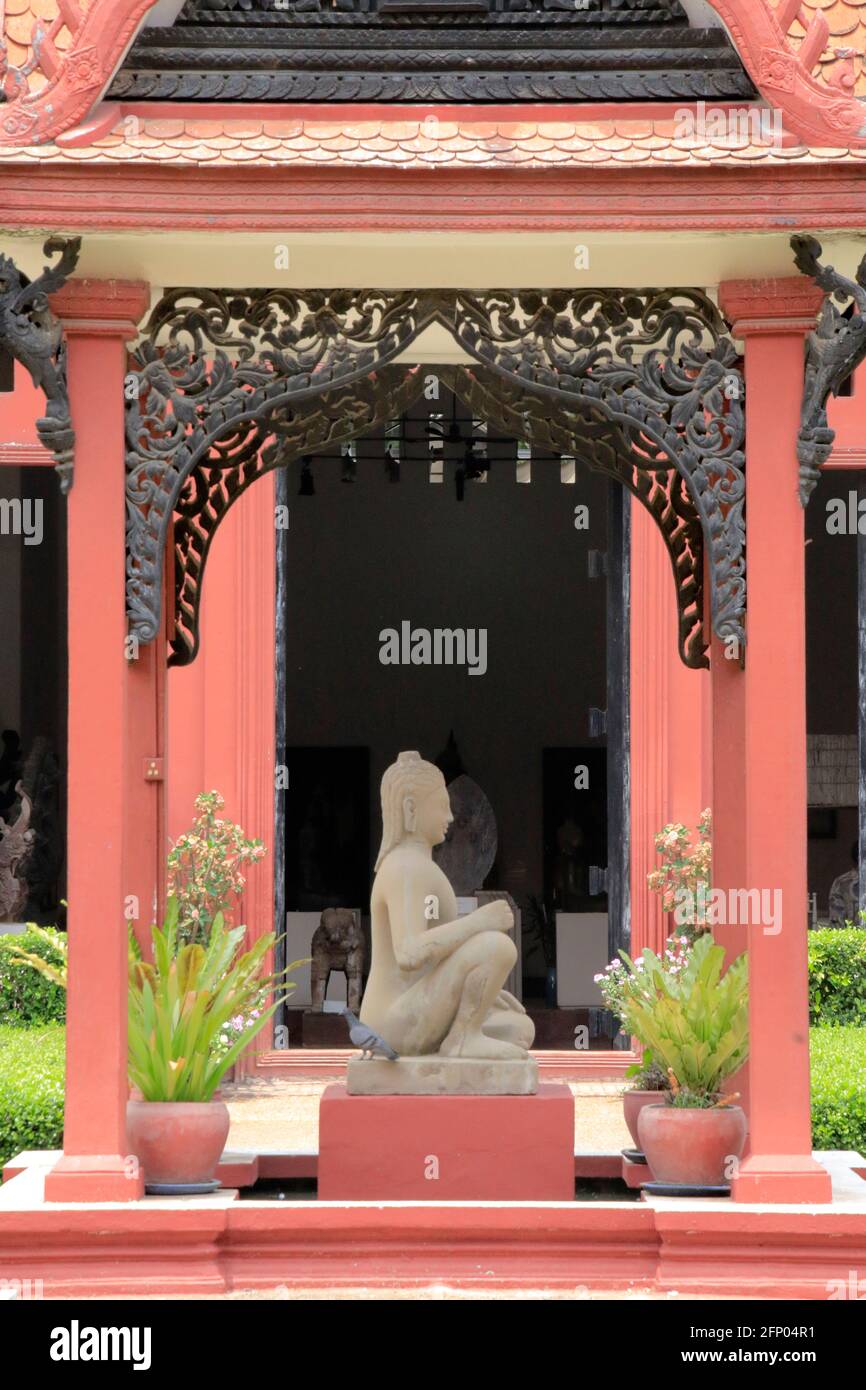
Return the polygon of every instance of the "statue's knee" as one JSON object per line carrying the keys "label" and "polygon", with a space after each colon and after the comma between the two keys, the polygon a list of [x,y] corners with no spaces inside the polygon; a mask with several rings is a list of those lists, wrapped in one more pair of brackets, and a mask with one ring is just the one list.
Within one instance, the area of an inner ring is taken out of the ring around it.
{"label": "statue's knee", "polygon": [[507,973],[513,968],[517,960],[517,948],[511,937],[501,932],[490,931],[479,934],[474,940],[478,942],[484,959],[489,962],[493,962]]}

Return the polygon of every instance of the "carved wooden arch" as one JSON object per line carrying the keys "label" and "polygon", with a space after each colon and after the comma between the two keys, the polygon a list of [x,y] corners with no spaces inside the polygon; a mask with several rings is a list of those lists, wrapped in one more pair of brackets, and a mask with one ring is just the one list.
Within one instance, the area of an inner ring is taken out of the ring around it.
{"label": "carved wooden arch", "polygon": [[723,639],[745,643],[743,385],[736,352],[713,302],[699,290],[485,291],[249,291],[175,290],[156,305],[136,351],[128,412],[127,601],[131,634],[150,641],[158,630],[164,549],[173,526],[177,562],[177,630],[172,661],[181,665],[195,656],[202,571],[211,539],[228,504],[263,472],[325,443],[353,437],[399,412],[417,387],[408,373],[401,381],[384,370],[432,321],[442,323],[484,370],[471,373],[472,390],[497,408],[531,418],[540,439],[549,437],[550,421],[581,457],[595,450],[595,465],[625,483],[651,511],[671,552],[680,606],[680,650],[688,665],[706,665],[697,526],[708,551],[713,629]]}

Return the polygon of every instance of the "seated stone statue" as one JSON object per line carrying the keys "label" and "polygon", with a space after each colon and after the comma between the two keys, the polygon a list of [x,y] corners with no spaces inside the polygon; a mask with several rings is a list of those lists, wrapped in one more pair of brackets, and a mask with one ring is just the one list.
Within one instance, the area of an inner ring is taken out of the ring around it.
{"label": "seated stone statue", "polygon": [[501,988],[515,964],[518,950],[508,934],[514,927],[513,913],[504,901],[491,902],[460,918],[451,883],[432,859],[432,848],[443,841],[452,818],[447,787],[439,768],[422,760],[417,752],[403,752],[383,776],[381,788],[383,835],[372,892],[372,965],[359,1018],[381,1035],[400,1056],[440,1056],[525,1061],[535,1028],[519,1001]]}

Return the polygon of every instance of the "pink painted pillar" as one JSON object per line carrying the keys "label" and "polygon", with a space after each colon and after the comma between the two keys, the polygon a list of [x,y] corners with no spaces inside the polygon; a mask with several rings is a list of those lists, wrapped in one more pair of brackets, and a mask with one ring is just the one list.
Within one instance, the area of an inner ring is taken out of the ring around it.
{"label": "pink painted pillar", "polygon": [[[711,645],[712,708],[711,713],[711,753],[713,828],[712,886],[729,894],[747,884],[745,814],[745,679],[738,654],[714,636]],[[748,949],[748,928],[744,925],[727,923],[713,927],[714,939],[726,949],[726,965]],[[737,1094],[748,1119],[750,1113],[749,1066],[748,1061],[724,1086],[725,1091]]]}
{"label": "pink painted pillar", "polygon": [[[275,599],[276,534],[275,529],[275,474],[260,479],[232,505],[220,524],[207,559],[201,602],[201,647],[193,664],[169,672],[169,835],[174,839],[191,823],[194,797],[203,790],[218,789],[226,799],[225,815],[240,823],[247,835],[261,837],[268,851],[264,859],[250,867],[237,919],[247,924],[249,942],[274,929]],[[269,1049],[271,1033],[267,1028],[238,1063],[239,1072],[253,1071],[257,1054]]]}
{"label": "pink painted pillar", "polygon": [[709,700],[708,673],[687,668],[680,659],[677,642],[678,625],[675,589],[669,556],[654,521],[640,505],[632,506],[631,603],[631,867],[632,955],[646,947],[661,950],[674,924],[661,910],[660,898],[647,888],[647,874],[659,865],[653,842],[655,834],[669,821],[680,821],[693,826],[709,800],[709,779],[705,756]]}
{"label": "pink painted pillar", "polygon": [[[720,287],[720,304],[745,346],[747,433],[747,641],[741,733],[737,727],[739,694],[724,687],[738,678],[717,670],[718,768],[728,730],[733,750],[742,743],[745,881],[738,886],[781,893],[781,921],[775,926],[752,920],[747,927],[750,967],[750,1150],[732,1184],[735,1200],[753,1202],[821,1202],[831,1200],[830,1177],[811,1155],[807,955],[807,889],[804,515],[798,497],[796,443],[803,384],[805,334],[813,327],[822,295],[803,277],[771,281],[729,282]],[[721,848],[723,875],[740,872],[737,841]],[[735,788],[722,790],[728,834]]]}
{"label": "pink painted pillar", "polygon": [[127,946],[124,901],[129,892],[124,873],[123,850],[127,784],[126,747],[128,683],[125,610],[124,379],[127,360],[126,345],[148,305],[148,288],[141,283],[71,280],[51,302],[63,320],[68,339],[69,388],[76,439],[75,480],[68,499],[69,685],[68,821],[69,976],[66,1057],[66,1103],[63,1156],[46,1177],[45,1199],[64,1202],[133,1200],[144,1193],[137,1164],[129,1159],[126,1139],[127,1063]]}

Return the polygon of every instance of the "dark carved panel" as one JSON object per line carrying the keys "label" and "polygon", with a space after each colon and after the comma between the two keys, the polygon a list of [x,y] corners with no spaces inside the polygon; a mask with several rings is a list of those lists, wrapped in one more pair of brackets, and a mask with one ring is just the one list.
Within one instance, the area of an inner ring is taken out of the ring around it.
{"label": "dark carved panel", "polygon": [[0,349],[27,369],[35,386],[42,389],[46,398],[46,415],[35,422],[41,444],[54,456],[62,492],[68,492],[72,485],[75,436],[72,426],[67,385],[66,342],[61,323],[50,308],[48,296],[62,286],[77,264],[81,239],[55,236],[45,242],[43,249],[45,256],[60,254],[56,265],[44,267],[40,276],[32,282],[6,255],[0,255]]}
{"label": "dark carved panel", "polygon": [[[827,403],[831,395],[836,395],[866,357],[866,257],[861,260],[854,282],[831,266],[821,265],[822,246],[815,238],[795,235],[791,240],[797,266],[803,274],[811,277],[826,294],[817,327],[807,338],[805,376],[798,449],[801,503],[806,506],[820,476],[820,470],[832,451],[835,433],[828,425]],[[838,306],[845,305],[847,313]]]}
{"label": "dark carved panel", "polygon": [[131,631],[146,642],[158,631],[165,544],[173,527],[176,561],[176,632],[172,661],[183,664],[195,655],[201,579],[211,537],[230,503],[262,473],[316,449],[360,435],[404,410],[419,386],[412,370],[389,366],[430,322],[444,324],[480,366],[454,377],[455,389],[496,424],[567,449],[624,484],[653,515],[671,554],[679,603],[681,652],[688,665],[704,665],[702,544],[709,559],[713,629],[720,637],[744,642],[743,391],[737,356],[713,302],[699,291],[532,291],[514,292],[246,291],[174,290],[155,307],[136,352],[134,398],[128,402],[127,600]]}
{"label": "dark carved panel", "polygon": [[596,101],[730,99],[754,97],[754,89],[723,29],[692,29],[676,0],[590,0],[579,6],[567,0],[190,0],[172,27],[143,29],[108,94],[115,99],[209,101]]}

